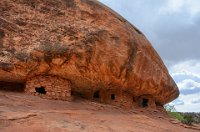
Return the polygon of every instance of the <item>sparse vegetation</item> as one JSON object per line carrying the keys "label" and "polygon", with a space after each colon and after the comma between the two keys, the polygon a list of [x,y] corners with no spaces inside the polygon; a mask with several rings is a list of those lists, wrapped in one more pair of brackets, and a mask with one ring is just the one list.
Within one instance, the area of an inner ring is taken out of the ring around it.
{"label": "sparse vegetation", "polygon": [[167,112],[170,117],[178,120],[185,124],[190,125],[192,125],[192,123],[200,123],[199,120],[200,120],[199,116],[200,114],[198,113],[194,114],[196,113],[185,113],[177,112],[174,106],[172,105],[167,104],[167,105],[164,106],[164,108],[165,108]]}
{"label": "sparse vegetation", "polygon": [[173,112],[167,111],[168,115],[172,118],[178,119],[178,120],[182,122],[184,120],[184,116],[181,114],[177,112]]}
{"label": "sparse vegetation", "polygon": [[183,123],[188,125],[192,125],[193,121],[194,123],[193,116],[191,115],[183,115],[184,119],[180,121]]}
{"label": "sparse vegetation", "polygon": [[197,113],[193,112],[187,113],[189,112],[185,113],[180,113],[185,116],[184,117],[188,118],[188,119],[192,117],[192,121],[197,124],[199,124],[200,122],[200,113],[199,112]]}

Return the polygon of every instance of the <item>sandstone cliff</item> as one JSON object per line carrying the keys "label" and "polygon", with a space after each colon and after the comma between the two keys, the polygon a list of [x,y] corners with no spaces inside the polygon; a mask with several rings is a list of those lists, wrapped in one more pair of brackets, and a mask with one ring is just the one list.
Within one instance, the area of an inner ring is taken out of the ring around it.
{"label": "sandstone cliff", "polygon": [[[84,97],[92,98],[93,93],[100,91],[100,95],[105,101],[108,97],[103,95],[110,92],[112,100],[118,97],[122,98],[127,95],[136,98],[143,96],[151,96],[157,105],[162,105],[171,101],[176,98],[179,94],[178,88],[173,80],[170,76],[166,68],[161,59],[144,35],[139,30],[117,14],[97,1],[89,0],[0,0],[0,81],[9,82],[26,83],[26,81],[39,76],[55,76],[69,81],[72,92],[77,93],[81,93]],[[113,97],[112,93],[116,94]],[[122,92],[127,94],[120,94]]]}

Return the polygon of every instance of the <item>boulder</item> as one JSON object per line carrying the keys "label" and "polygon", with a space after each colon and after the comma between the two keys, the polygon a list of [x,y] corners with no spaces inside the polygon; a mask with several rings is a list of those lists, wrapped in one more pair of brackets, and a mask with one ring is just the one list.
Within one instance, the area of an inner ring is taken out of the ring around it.
{"label": "boulder", "polygon": [[[163,105],[178,97],[179,91],[176,84],[169,74],[163,62],[144,34],[122,17],[101,3],[95,0],[4,0],[0,0],[0,81],[7,82],[13,82],[27,84],[25,91],[31,91],[35,88],[30,88],[30,84],[37,82],[37,78],[44,80],[50,78],[61,80],[58,84],[59,88],[65,84],[68,87],[63,89],[66,91],[71,91],[74,96],[78,95],[90,99],[95,99],[106,103],[115,104],[119,106],[126,104],[131,107],[134,103],[145,107],[149,99],[153,100],[152,106],[159,105]],[[49,81],[44,81],[41,85],[49,86],[44,83]],[[54,86],[53,80],[50,85]]]}

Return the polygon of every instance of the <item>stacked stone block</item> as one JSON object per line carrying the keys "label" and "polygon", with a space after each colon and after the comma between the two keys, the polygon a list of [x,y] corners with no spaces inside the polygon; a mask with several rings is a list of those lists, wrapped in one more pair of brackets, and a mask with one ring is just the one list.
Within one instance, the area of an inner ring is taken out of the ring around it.
{"label": "stacked stone block", "polygon": [[[66,100],[70,99],[71,95],[71,85],[69,81],[65,79],[55,76],[37,76],[32,78],[31,78],[27,80],[25,90],[26,93],[31,93],[35,95],[39,95],[43,97],[55,99]],[[45,94],[43,94],[36,92],[36,88],[44,88],[45,92]]]}

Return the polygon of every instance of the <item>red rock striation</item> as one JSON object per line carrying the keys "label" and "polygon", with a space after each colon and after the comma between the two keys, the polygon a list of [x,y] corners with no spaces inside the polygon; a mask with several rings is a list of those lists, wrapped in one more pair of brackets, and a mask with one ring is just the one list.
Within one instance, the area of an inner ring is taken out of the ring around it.
{"label": "red rock striation", "polygon": [[[31,91],[38,94],[37,88],[43,88],[46,93],[41,93],[51,97],[60,99],[70,97],[69,92],[72,91],[73,96],[78,95],[88,99],[92,99],[106,103],[113,104],[119,106],[124,106],[129,108],[133,106],[140,106],[144,107],[149,106],[153,107],[165,104],[176,98],[179,94],[178,88],[173,80],[170,76],[166,68],[161,59],[149,42],[139,30],[117,14],[97,1],[91,0],[0,0],[0,81],[21,83],[26,85],[25,91]],[[62,80],[58,84],[54,84],[58,79]],[[42,77],[38,82],[37,86],[35,80]],[[63,95],[62,91],[66,91],[65,96]],[[51,79],[55,79],[53,82]]]}

